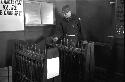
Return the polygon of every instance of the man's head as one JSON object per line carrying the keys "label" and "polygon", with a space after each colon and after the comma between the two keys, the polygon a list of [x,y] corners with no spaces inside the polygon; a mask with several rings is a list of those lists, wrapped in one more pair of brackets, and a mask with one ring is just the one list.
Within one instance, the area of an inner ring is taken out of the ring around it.
{"label": "man's head", "polygon": [[63,16],[66,18],[72,17],[71,16],[71,10],[69,6],[70,5],[65,5],[64,7],[63,5],[62,12]]}

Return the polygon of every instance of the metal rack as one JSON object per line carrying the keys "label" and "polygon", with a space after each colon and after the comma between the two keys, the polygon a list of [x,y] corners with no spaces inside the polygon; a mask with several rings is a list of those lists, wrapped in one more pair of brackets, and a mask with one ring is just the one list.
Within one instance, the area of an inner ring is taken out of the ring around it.
{"label": "metal rack", "polygon": [[94,42],[90,42],[86,44],[83,43],[83,41],[79,41],[77,45],[77,47],[74,47],[67,43],[67,39],[66,41],[62,40],[60,41],[62,42],[58,43],[49,44],[50,48],[53,47],[57,47],[59,51],[60,65],[61,71],[60,73],[62,82],[78,82],[87,81],[93,78],[94,70],[94,63],[95,65],[94,58]]}
{"label": "metal rack", "polygon": [[13,72],[13,82],[44,82],[42,81],[46,82],[43,80],[46,80],[46,56],[45,52],[47,51],[44,50],[42,51],[39,46],[39,45],[33,43],[29,43],[24,41],[18,40],[17,42],[16,40],[15,49],[15,54],[13,56],[13,70],[12,68]]}
{"label": "metal rack", "polygon": [[76,82],[74,81],[79,81],[79,82],[88,80],[93,78],[94,68],[94,42],[90,42],[86,44],[85,44],[82,42],[78,42],[78,45],[80,46],[74,47],[67,43],[63,42],[63,45],[62,42],[58,44],[56,43],[50,44],[46,44],[45,49],[42,51],[39,46],[39,45],[33,43],[29,43],[24,41],[18,40],[15,45],[15,53],[13,56],[13,69],[12,67],[13,73],[13,82],[46,82],[47,78],[47,52],[46,54],[47,49],[51,48],[52,47],[57,47],[59,51],[60,69],[61,70],[60,73],[62,82],[71,81]]}

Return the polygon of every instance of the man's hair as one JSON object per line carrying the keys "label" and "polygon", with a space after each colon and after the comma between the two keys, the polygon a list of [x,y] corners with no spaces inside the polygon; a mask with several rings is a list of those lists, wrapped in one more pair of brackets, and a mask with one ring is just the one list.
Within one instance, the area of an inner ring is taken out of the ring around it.
{"label": "man's hair", "polygon": [[66,5],[62,7],[62,12],[72,11],[71,10],[69,5],[68,5]]}

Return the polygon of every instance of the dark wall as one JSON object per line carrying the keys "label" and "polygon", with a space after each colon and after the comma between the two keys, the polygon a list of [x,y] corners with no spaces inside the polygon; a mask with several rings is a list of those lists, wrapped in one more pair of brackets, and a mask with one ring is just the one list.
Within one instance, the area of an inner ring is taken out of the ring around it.
{"label": "dark wall", "polygon": [[114,65],[115,69],[114,70],[118,73],[124,74],[124,39],[122,38],[115,38],[114,47],[113,46],[114,50],[113,48],[114,53],[113,51],[114,59]]}
{"label": "dark wall", "polygon": [[109,42],[111,43],[113,48],[110,48],[106,46],[95,46],[95,61],[96,65],[103,68],[110,69],[110,71],[114,71],[116,72],[123,73],[124,55],[124,49],[123,45],[124,43],[124,39],[107,38],[107,36],[112,35],[112,36],[114,35],[113,32],[114,28],[113,26],[114,22],[115,8],[115,4],[110,4],[109,0],[76,0],[76,7],[77,13],[76,13],[80,18],[81,16],[82,22],[83,24],[86,29],[87,35],[89,40],[96,42]]}
{"label": "dark wall", "polygon": [[113,27],[112,28],[113,20],[113,14],[111,5],[109,4],[109,0],[78,0],[76,1],[77,5],[76,3],[77,11],[77,15],[82,18],[82,22],[84,26],[86,29],[88,37],[89,40],[94,41],[105,41],[103,40],[107,37],[105,36],[112,35],[112,31]]}
{"label": "dark wall", "polygon": [[[17,32],[0,32],[0,67],[2,67],[5,66],[8,58],[10,58],[10,54],[9,54],[10,52],[7,52],[7,50],[10,45],[10,49],[12,49],[11,44],[9,44],[9,42],[12,43],[13,41],[10,41],[14,39],[21,39],[21,40],[24,40],[24,32],[23,31],[17,31]],[[8,56],[7,53],[8,53]],[[8,45],[9,45],[9,46]]]}

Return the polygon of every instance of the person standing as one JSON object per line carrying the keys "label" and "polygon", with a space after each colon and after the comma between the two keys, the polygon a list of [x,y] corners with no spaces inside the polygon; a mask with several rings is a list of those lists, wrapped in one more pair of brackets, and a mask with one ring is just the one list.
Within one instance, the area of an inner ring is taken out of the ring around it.
{"label": "person standing", "polygon": [[[56,21],[59,23],[57,23],[54,35],[53,34],[52,38],[54,42],[58,42],[59,41],[60,43],[60,40],[64,40],[65,38],[67,44],[67,39],[68,41],[68,45],[72,46],[73,47],[78,47],[78,42],[82,40],[84,44],[85,44],[89,43],[87,41],[87,37],[85,31],[86,30],[81,31],[81,28],[85,28],[82,26],[81,19],[79,18],[71,12],[71,9],[69,5],[66,5],[62,7],[62,11],[61,16],[62,14],[62,20],[60,21]],[[78,55],[77,57],[73,57],[72,55],[68,53],[68,55],[62,54],[61,52],[61,55],[65,55],[61,61],[62,62],[61,65],[61,74],[62,82],[83,82],[80,80],[80,76],[79,78],[81,68],[80,67],[82,63],[80,64],[78,63],[79,61]]]}
{"label": "person standing", "polygon": [[69,45],[73,45],[71,46],[76,47],[78,41],[83,40],[84,43],[87,43],[87,37],[85,31],[86,30],[80,31],[82,30],[80,29],[85,27],[82,27],[81,18],[78,18],[76,15],[72,14],[71,9],[69,5],[66,5],[62,7],[62,18],[61,22],[57,23],[55,33],[52,37],[53,41],[57,41],[64,38],[68,39],[69,43],[72,43]]}

